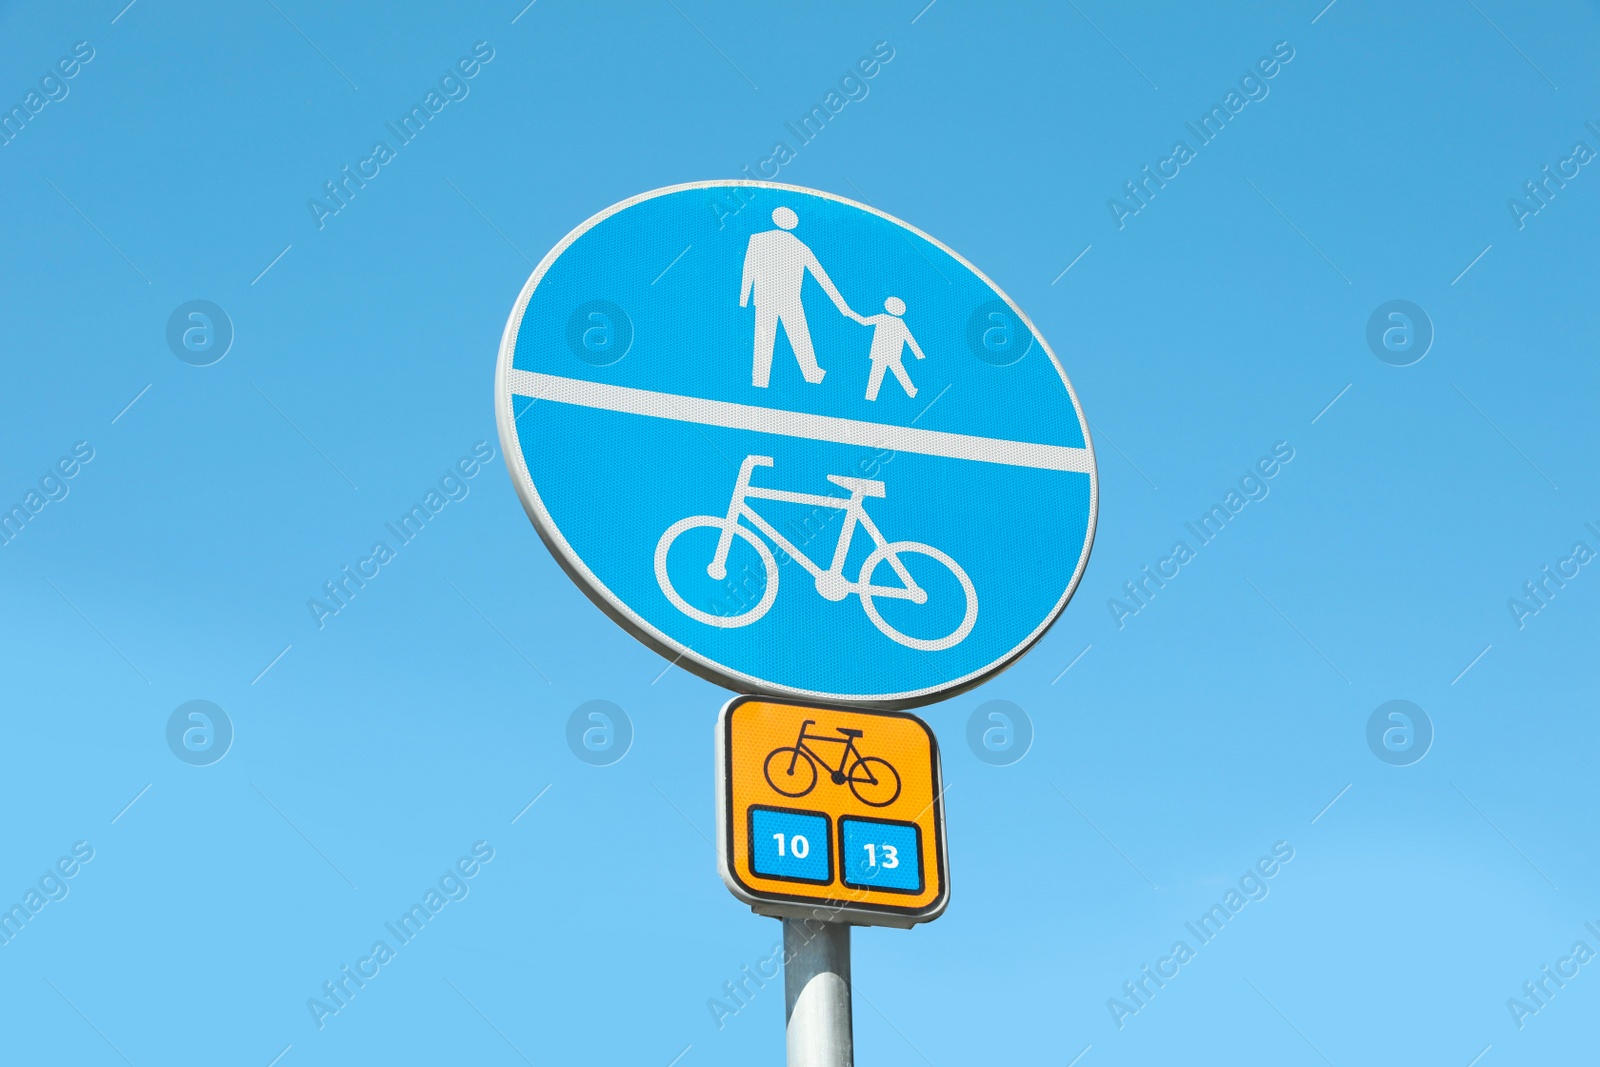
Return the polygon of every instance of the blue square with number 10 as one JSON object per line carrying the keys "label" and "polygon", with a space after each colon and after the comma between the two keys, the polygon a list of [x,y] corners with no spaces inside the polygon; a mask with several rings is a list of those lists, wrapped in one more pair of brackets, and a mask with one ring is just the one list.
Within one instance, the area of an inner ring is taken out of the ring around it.
{"label": "blue square with number 10", "polygon": [[753,806],[750,811],[751,831],[751,865],[755,874],[767,877],[826,884],[832,880],[830,856],[829,821],[827,815]]}
{"label": "blue square with number 10", "polygon": [[916,893],[922,889],[920,830],[916,824],[849,817],[842,817],[840,821],[842,882],[851,887]]}

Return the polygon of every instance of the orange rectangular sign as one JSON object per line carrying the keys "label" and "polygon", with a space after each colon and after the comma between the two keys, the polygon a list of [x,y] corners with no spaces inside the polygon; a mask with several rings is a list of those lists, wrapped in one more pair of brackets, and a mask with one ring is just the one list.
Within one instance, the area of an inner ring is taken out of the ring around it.
{"label": "orange rectangular sign", "polygon": [[863,925],[909,926],[936,918],[948,904],[948,878],[939,751],[932,730],[923,720],[907,712],[841,708],[742,696],[726,704],[719,716],[716,739],[719,868],[731,892],[761,914],[796,917],[816,916]]}

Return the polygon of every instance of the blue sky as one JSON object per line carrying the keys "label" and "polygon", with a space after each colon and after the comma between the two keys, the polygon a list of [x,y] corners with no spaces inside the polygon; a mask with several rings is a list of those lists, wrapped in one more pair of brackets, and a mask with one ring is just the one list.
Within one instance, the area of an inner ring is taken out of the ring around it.
{"label": "blue sky", "polygon": [[[1593,2],[1520,9],[1496,0],[1144,6],[931,4],[473,3],[437,8],[100,1],[0,8],[5,307],[0,319],[0,503],[25,511],[0,550],[6,626],[0,903],[39,901],[0,950],[8,1058],[83,1063],[608,1062],[694,1066],[780,1060],[782,988],[770,984],[719,1026],[707,1002],[770,953],[779,928],[733,900],[714,869],[711,725],[729,693],[669,665],[610,622],[568,580],[533,531],[504,470],[491,407],[494,358],[510,306],[540,256],[590,215],[643,190],[779,165],[780,179],[865,202],[937,236],[1017,300],[1062,360],[1096,435],[1101,495],[1096,547],[1074,601],[1031,654],[977,690],[924,711],[944,744],[952,904],[933,925],[855,932],[856,1038],[863,1064],[1194,1062],[1538,1064],[1570,1059],[1592,1041],[1600,965],[1571,962],[1577,941],[1600,953],[1593,830],[1598,569],[1575,546],[1600,553],[1592,242],[1600,212],[1600,124]],[[1293,856],[1145,1003],[1124,993],[1276,846]],[[448,502],[321,627],[306,605],[433,490]],[[334,1015],[307,1008],[432,889],[441,909]],[[1020,706],[1035,730],[1025,758],[995,767],[966,747],[968,717],[990,699]],[[623,758],[597,767],[568,748],[568,716],[591,699],[622,707],[633,733]],[[1368,719],[1392,699],[1422,708],[1434,735],[1422,759],[1396,766],[1368,747]],[[1368,320],[1396,299],[1420,307],[1434,335],[1423,359],[1398,367],[1368,346]],[[222,708],[233,735],[222,759],[195,766],[168,743],[174,709],[198,699]],[[168,320],[195,299],[221,307],[234,337],[215,363],[169,347]],[[893,58],[807,144],[788,130],[882,42]],[[382,141],[393,154],[336,214],[307,206]],[[1143,604],[1124,592],[1184,540],[1194,555]],[[1246,502],[1208,544],[1186,530],[1236,489]],[[407,144],[388,129],[433,92],[439,110]],[[1537,1003],[1523,989],[1546,967],[1579,969]],[[1229,118],[1206,144],[1190,128],[1217,107]],[[1242,485],[1278,449],[1274,475]]]}

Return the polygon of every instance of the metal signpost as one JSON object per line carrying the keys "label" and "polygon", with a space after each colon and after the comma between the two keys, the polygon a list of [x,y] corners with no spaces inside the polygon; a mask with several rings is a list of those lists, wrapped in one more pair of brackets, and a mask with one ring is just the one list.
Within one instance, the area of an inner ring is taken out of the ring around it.
{"label": "metal signpost", "polygon": [[1059,361],[1025,315],[975,267],[929,236],[877,210],[819,191],[768,183],[720,181],[644,193],[597,214],[556,245],[525,284],[504,332],[496,378],[496,418],[515,487],[542,538],[570,577],[615,621],[672,661],[744,696],[725,706],[717,724],[718,860],[729,889],[758,912],[784,920],[790,1064],[850,1065],[849,925],[909,926],[938,917],[950,897],[938,748],[927,724],[903,710],[954,696],[1004,669],[1037,642],[1067,603],[1086,565],[1096,521],[1097,481],[1088,425]]}
{"label": "metal signpost", "polygon": [[759,697],[739,697],[724,706],[716,728],[717,843],[720,873],[731,892],[758,913],[784,919],[789,1064],[825,1067],[851,1063],[849,924],[909,927],[939,917],[949,900],[939,752],[931,728],[912,713],[819,706]]}

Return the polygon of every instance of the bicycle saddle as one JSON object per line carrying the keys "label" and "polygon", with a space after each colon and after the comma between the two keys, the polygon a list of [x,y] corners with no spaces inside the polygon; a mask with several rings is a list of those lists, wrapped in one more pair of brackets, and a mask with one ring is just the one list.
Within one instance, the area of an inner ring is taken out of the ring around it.
{"label": "bicycle saddle", "polygon": [[886,496],[885,483],[879,480],[859,478],[839,475],[828,475],[826,479],[854,494],[859,493],[864,496],[881,498]]}
{"label": "bicycle saddle", "polygon": [[859,738],[863,736],[863,731],[859,729],[847,728],[836,728],[839,733],[849,738]]}

